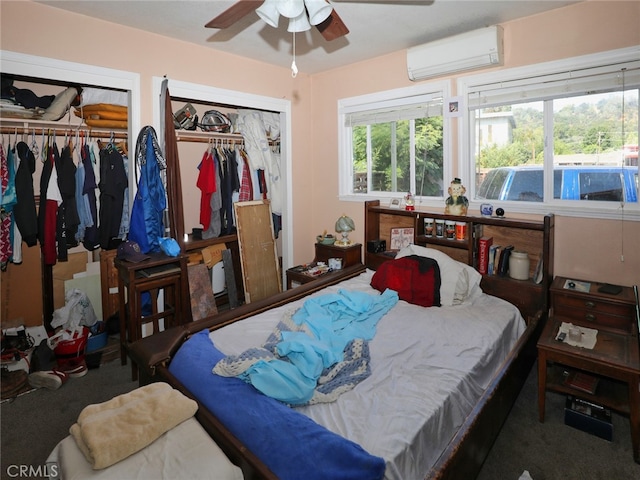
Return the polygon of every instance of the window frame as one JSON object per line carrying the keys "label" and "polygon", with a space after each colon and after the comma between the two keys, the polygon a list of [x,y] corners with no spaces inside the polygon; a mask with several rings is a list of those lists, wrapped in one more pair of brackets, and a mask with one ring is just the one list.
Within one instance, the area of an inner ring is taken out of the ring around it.
{"label": "window frame", "polygon": [[[399,196],[399,192],[385,192],[377,191],[357,194],[353,192],[352,138],[352,127],[346,125],[347,116],[354,113],[394,106],[401,107],[410,103],[411,98],[430,95],[442,95],[444,105],[451,94],[451,80],[442,80],[414,86],[406,87],[341,99],[338,100],[338,137],[339,179],[339,200],[346,201],[360,202],[370,200],[388,201]],[[447,178],[453,178],[452,148],[453,150],[451,118],[445,112],[443,107],[443,193],[446,194]],[[427,197],[415,196],[416,205],[427,207],[442,207],[445,197]],[[411,171],[411,176],[415,179],[415,171]]]}
{"label": "window frame", "polygon": [[[464,113],[458,124],[458,149],[459,153],[458,170],[463,178],[475,179],[475,164],[473,158],[475,146],[474,127],[471,118],[473,111],[470,107],[470,92],[483,85],[504,82],[515,82],[536,77],[551,77],[565,72],[583,69],[596,69],[604,66],[627,62],[637,62],[640,57],[640,45],[617,50],[501,70],[457,78],[457,92],[462,98],[465,106]],[[508,201],[491,201],[495,205],[503,208],[508,212],[515,212],[529,214],[545,214],[551,212],[561,215],[568,216],[596,218],[625,219],[640,221],[640,201],[635,203],[619,202],[604,202],[558,199],[553,199],[553,153],[549,136],[553,136],[553,112],[548,107],[543,121],[545,126],[544,185],[544,192],[551,200],[540,202]],[[468,181],[469,211],[479,211],[480,204],[487,201],[476,199],[476,181]]]}

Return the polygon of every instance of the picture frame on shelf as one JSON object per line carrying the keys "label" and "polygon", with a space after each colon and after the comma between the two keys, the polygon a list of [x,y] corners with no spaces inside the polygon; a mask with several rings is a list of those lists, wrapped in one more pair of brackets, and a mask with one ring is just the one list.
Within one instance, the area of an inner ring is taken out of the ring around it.
{"label": "picture frame on shelf", "polygon": [[414,243],[414,227],[406,227],[404,228],[392,228],[390,238],[390,250],[400,250]]}
{"label": "picture frame on shelf", "polygon": [[396,209],[400,209],[402,204],[402,199],[398,197],[394,198],[392,198],[389,203],[389,207],[392,208]]}

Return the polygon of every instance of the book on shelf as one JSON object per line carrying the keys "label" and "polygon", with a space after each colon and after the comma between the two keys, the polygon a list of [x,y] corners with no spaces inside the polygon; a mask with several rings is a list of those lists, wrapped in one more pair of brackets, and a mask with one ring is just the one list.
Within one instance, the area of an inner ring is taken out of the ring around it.
{"label": "book on shelf", "polygon": [[509,266],[509,259],[511,252],[514,248],[513,244],[503,248],[500,254],[497,271],[498,275],[502,276],[506,276],[508,272]]}
{"label": "book on shelf", "polygon": [[489,249],[493,243],[493,237],[488,237],[484,236],[479,239],[478,244],[478,250],[479,254],[478,263],[478,272],[482,274],[487,274],[488,272]]}
{"label": "book on shelf", "polygon": [[598,385],[599,381],[598,377],[581,372],[572,371],[565,377],[564,384],[570,387],[590,394],[594,394]]}
{"label": "book on shelf", "polygon": [[490,275],[494,275],[496,268],[496,260],[498,253],[500,249],[500,245],[491,245],[489,249],[488,263],[487,274]]}

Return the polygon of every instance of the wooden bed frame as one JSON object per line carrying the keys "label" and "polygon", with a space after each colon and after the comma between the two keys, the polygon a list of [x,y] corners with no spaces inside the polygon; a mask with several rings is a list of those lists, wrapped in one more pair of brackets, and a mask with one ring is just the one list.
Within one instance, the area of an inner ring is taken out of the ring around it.
{"label": "wooden bed frame", "polygon": [[[430,479],[471,479],[476,477],[516,399],[536,359],[536,344],[547,317],[546,302],[537,302],[535,315],[526,314],[527,327],[524,333],[496,373],[489,385],[459,430],[425,478]],[[145,338],[130,346],[129,355],[140,369],[140,384],[164,380],[193,399],[192,394],[169,372],[168,365],[173,355],[189,336],[204,329],[213,330],[262,312],[304,297],[340,281],[357,276],[365,270],[363,264],[345,268],[340,276],[318,280],[253,303],[222,313],[211,319],[207,319],[176,327]],[[241,468],[246,479],[278,479],[275,475],[232,434],[219,420],[201,404],[195,416],[232,462]],[[533,312],[534,305],[528,303],[521,311]]]}

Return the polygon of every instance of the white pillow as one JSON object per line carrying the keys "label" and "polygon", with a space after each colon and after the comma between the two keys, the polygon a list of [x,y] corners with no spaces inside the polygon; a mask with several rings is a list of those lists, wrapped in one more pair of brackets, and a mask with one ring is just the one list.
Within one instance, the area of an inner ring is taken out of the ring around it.
{"label": "white pillow", "polygon": [[441,272],[441,286],[440,293],[442,306],[458,305],[464,303],[467,299],[471,300],[477,296],[480,290],[479,284],[483,276],[472,267],[461,262],[454,260],[446,254],[436,249],[423,247],[416,245],[409,245],[398,252],[395,258],[400,258],[412,255],[416,255],[431,258],[437,261]]}

